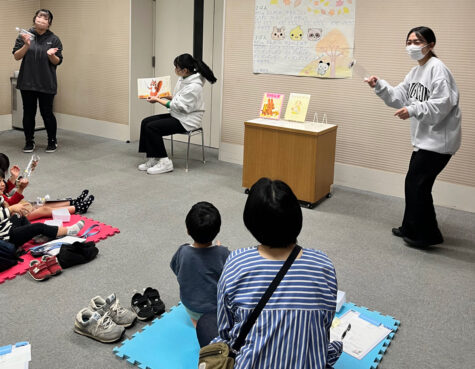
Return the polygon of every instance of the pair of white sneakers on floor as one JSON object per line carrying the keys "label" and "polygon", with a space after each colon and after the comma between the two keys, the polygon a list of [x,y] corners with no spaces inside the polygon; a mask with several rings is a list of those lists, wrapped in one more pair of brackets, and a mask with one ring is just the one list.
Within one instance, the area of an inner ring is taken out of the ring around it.
{"label": "pair of white sneakers on floor", "polygon": [[148,174],[157,174],[169,172],[173,171],[173,164],[171,160],[167,157],[165,158],[159,158],[161,159],[154,158],[150,158],[144,163],[139,165],[138,168],[141,171],[147,171]]}

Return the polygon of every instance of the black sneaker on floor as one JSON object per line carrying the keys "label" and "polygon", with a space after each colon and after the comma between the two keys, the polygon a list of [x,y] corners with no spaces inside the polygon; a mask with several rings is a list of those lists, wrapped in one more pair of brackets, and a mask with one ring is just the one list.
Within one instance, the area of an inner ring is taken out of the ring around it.
{"label": "black sneaker on floor", "polygon": [[161,299],[158,290],[155,289],[151,287],[147,287],[144,291],[143,296],[147,298],[150,302],[155,315],[159,315],[163,314],[165,311],[165,305]]}
{"label": "black sneaker on floor", "polygon": [[403,237],[404,242],[409,246],[411,247],[418,248],[428,248],[428,247],[440,244],[444,242],[444,240],[442,236],[438,237],[436,237],[432,239],[426,240],[417,240],[411,239],[407,237]]}
{"label": "black sneaker on floor", "polygon": [[33,152],[35,148],[35,144],[34,141],[30,141],[26,142],[24,147],[23,150],[24,153],[29,153]]}
{"label": "black sneaker on floor", "polygon": [[404,235],[402,231],[402,227],[397,227],[399,228],[392,228],[392,234],[398,237],[404,237]]}
{"label": "black sneaker on floor", "polygon": [[48,141],[48,144],[45,151],[47,153],[51,153],[55,152],[57,148],[57,144],[56,141]]}
{"label": "black sneaker on floor", "polygon": [[148,320],[154,317],[154,312],[152,308],[151,304],[148,298],[137,292],[133,296],[131,302],[131,306],[133,310],[136,314],[138,319],[142,321]]}

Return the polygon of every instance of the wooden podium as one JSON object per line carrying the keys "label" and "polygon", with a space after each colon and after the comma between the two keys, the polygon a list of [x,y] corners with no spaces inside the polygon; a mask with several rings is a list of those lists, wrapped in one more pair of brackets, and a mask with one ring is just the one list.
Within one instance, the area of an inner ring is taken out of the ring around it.
{"label": "wooden podium", "polygon": [[310,122],[300,123],[294,122],[263,119],[259,118],[245,122],[244,155],[242,185],[248,190],[260,177],[267,177],[284,181],[291,187],[298,199],[308,207],[313,208],[317,202],[326,196],[330,197],[331,185],[333,184],[337,125]]}

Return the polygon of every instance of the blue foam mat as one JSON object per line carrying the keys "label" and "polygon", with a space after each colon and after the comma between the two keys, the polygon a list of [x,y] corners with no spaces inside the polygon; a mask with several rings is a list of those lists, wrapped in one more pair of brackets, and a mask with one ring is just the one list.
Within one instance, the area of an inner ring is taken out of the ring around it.
{"label": "blue foam mat", "polygon": [[183,305],[179,304],[178,306],[172,308],[170,312],[164,313],[161,318],[154,319],[151,324],[145,327],[141,332],[137,332],[130,340],[124,340],[121,347],[116,347],[112,350],[116,355],[127,360],[130,363],[137,366],[142,369],[189,369],[198,367],[199,345],[196,335],[196,331]]}
{"label": "blue foam mat", "polygon": [[[117,356],[142,369],[184,369],[197,368],[198,364],[199,346],[196,336],[196,332],[183,305],[179,304],[144,328],[141,332],[137,332],[130,340],[123,340],[121,347],[116,347],[112,350]],[[362,313],[367,317],[392,329],[392,333],[363,358],[359,360],[343,352],[334,367],[336,369],[376,369],[399,326],[400,322],[393,318],[368,309],[363,307],[359,307],[352,303],[346,303],[336,316],[340,317],[348,311],[352,310]]]}
{"label": "blue foam mat", "polygon": [[352,310],[363,314],[374,322],[382,324],[393,331],[393,332],[389,334],[387,338],[381,342],[363,358],[359,360],[343,352],[339,359],[334,366],[334,369],[376,369],[400,324],[400,321],[397,320],[390,316],[385,316],[376,311],[372,311],[364,307],[359,307],[352,303],[345,303],[339,313],[336,314],[337,317],[340,317],[350,310]]}

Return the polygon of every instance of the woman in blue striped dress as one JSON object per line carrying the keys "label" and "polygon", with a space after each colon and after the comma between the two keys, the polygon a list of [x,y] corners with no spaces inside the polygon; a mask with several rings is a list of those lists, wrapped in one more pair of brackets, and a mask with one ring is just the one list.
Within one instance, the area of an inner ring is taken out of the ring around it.
{"label": "woman in blue striped dress", "polygon": [[[342,352],[342,342],[329,342],[329,332],[336,308],[337,282],[334,267],[330,259],[320,251],[304,248],[299,255],[266,305],[247,337],[244,345],[236,357],[235,369],[269,369],[306,368],[310,369],[331,368]],[[284,182],[261,178],[250,190],[244,212],[244,223],[253,236],[260,242],[259,246],[236,250],[228,258],[218,284],[218,326],[219,336],[213,342],[224,341],[232,345],[236,339],[243,324],[295,246],[302,226],[302,213],[298,201],[290,188]]]}

